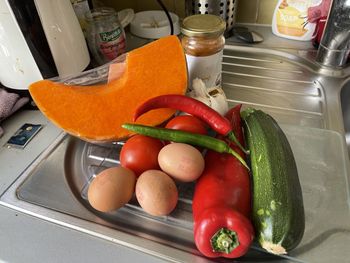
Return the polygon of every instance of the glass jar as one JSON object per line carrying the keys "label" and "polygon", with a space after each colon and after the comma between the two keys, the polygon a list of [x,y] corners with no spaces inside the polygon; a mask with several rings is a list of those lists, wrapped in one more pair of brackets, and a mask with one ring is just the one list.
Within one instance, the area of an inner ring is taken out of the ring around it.
{"label": "glass jar", "polygon": [[93,9],[92,8],[91,12],[87,12],[85,16],[87,22],[86,35],[89,48],[94,60],[98,65],[102,65],[114,59],[120,55],[126,52],[126,39],[124,30],[119,21],[117,12],[112,8],[104,7]]}
{"label": "glass jar", "polygon": [[209,88],[221,85],[222,58],[225,41],[223,34],[226,27],[226,23],[221,17],[207,14],[205,15],[198,14],[200,15],[193,15],[185,18],[182,23],[181,32],[183,35],[181,40],[186,56],[189,79],[189,86],[191,87],[194,78],[200,78],[205,84],[207,88]]}
{"label": "glass jar", "polygon": [[89,8],[88,0],[71,0],[72,5],[75,13],[77,17],[84,34],[85,38],[86,36],[86,28],[87,24],[85,16],[86,13],[90,11],[90,6]]}

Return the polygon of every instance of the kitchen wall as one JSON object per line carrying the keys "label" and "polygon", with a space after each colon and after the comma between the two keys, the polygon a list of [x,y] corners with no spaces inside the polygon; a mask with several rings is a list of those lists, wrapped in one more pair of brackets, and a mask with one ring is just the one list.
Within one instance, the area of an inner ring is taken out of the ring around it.
{"label": "kitchen wall", "polygon": [[[278,0],[235,0],[238,1],[237,22],[243,23],[264,24],[271,24],[272,20],[272,16],[273,12]],[[97,1],[104,5],[114,7],[117,11],[126,8],[132,8],[136,12],[147,10],[154,10],[161,9],[156,0],[151,0],[117,0],[101,0]],[[181,17],[185,17],[185,0],[163,0],[163,2],[170,11],[176,13]]]}
{"label": "kitchen wall", "polygon": [[[93,3],[97,2],[98,3],[102,3],[108,6],[114,7],[116,10],[120,10],[126,8],[132,8],[136,12],[147,10],[156,10],[161,9],[161,8],[156,0],[117,0],[119,1],[113,0],[96,0],[98,1],[93,1]],[[185,17],[185,1],[179,0],[162,0],[162,1],[169,11],[173,12],[177,14],[181,17]]]}
{"label": "kitchen wall", "polygon": [[242,0],[238,2],[238,7],[237,22],[243,23],[266,24],[271,24],[272,22],[272,18],[275,7],[277,4],[278,0]]}

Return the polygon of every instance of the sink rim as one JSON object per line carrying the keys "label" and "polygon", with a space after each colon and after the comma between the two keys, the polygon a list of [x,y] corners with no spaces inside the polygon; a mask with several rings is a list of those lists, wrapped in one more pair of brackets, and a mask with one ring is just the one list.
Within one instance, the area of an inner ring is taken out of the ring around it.
{"label": "sink rim", "polygon": [[[346,114],[350,114],[350,77],[346,79],[345,79],[340,88],[339,95],[339,101],[341,109],[344,129],[344,135],[347,146],[348,154],[350,160],[350,116],[345,116],[345,111],[349,112]],[[344,97],[348,94],[347,98]],[[347,94],[345,96],[344,92],[345,93]]]}
{"label": "sink rim", "polygon": [[[21,183],[30,175],[30,170],[35,168],[45,157],[45,153],[50,152],[65,136],[64,132],[45,152],[36,159],[33,163],[14,183],[0,198],[0,204],[32,215],[47,221],[53,222],[57,224],[69,227],[85,233],[91,234],[118,244],[132,248],[171,261],[181,261],[186,262],[193,261],[195,256],[199,260],[203,261],[203,257],[194,255],[165,245],[160,244],[154,241],[144,242],[144,238],[131,235],[115,229],[116,234],[112,238],[108,231],[104,231],[103,226],[98,226],[94,223],[67,215],[31,204],[16,198],[16,190]],[[253,52],[259,50],[260,53],[274,55],[278,57],[283,54],[282,58],[290,58],[292,62],[302,66],[313,72],[314,74],[318,74],[318,67],[312,62],[293,53],[288,53],[282,50],[274,50],[252,47],[243,47],[249,52]],[[333,105],[336,101],[340,102],[340,95],[343,85],[333,89],[332,94],[328,88],[324,90],[327,101]],[[330,83],[334,83],[334,79],[344,84],[350,81],[350,77],[343,78],[338,76],[335,79],[334,76],[322,75],[320,82],[323,87]],[[344,136],[345,134],[341,127],[343,123],[336,125],[331,122],[326,128],[340,132]],[[153,248],[160,245],[163,253],[155,252]],[[88,230],[97,227],[100,233],[96,233]],[[242,50],[242,46],[236,47],[229,46],[228,48]],[[60,221],[64,217],[64,222]],[[329,119],[330,115],[325,117]],[[87,227],[80,227],[80,225],[85,226]],[[295,61],[296,57],[299,60]]]}

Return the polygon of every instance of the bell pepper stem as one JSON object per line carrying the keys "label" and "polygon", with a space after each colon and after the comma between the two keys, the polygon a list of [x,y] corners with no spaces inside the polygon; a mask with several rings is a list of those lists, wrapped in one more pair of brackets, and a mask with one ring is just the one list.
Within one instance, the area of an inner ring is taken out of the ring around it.
{"label": "bell pepper stem", "polygon": [[221,228],[213,235],[210,241],[211,241],[211,245],[214,252],[217,252],[229,254],[237,247],[239,246],[239,242],[238,240],[237,233],[234,231],[230,230],[226,228]]}
{"label": "bell pepper stem", "polygon": [[243,166],[249,171],[250,171],[250,168],[249,167],[243,158],[236,152],[230,148],[228,148],[228,152],[231,154],[240,161]]}
{"label": "bell pepper stem", "polygon": [[231,131],[231,132],[227,134],[229,135],[227,135],[230,141],[234,142],[244,153],[248,155],[249,153],[249,151],[244,148],[238,140],[234,133]]}

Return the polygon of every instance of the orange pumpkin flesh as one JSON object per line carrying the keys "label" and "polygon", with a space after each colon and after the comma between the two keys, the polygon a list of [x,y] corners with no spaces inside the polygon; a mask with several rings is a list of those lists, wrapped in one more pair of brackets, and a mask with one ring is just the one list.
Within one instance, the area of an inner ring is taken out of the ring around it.
{"label": "orange pumpkin flesh", "polygon": [[[40,110],[44,113],[47,118],[67,132],[82,139],[90,141],[113,141],[123,139],[131,134],[120,126],[124,123],[132,121],[132,117],[138,105],[152,97],[165,94],[185,94],[187,86],[187,73],[185,56],[177,36],[169,36],[158,40],[128,53],[126,59],[126,66],[123,76],[104,85],[84,86],[70,86],[48,80],[44,80],[33,83],[29,88],[30,94]],[[148,125],[157,125],[170,118],[174,111],[169,109],[159,109],[146,113],[137,122]]]}

